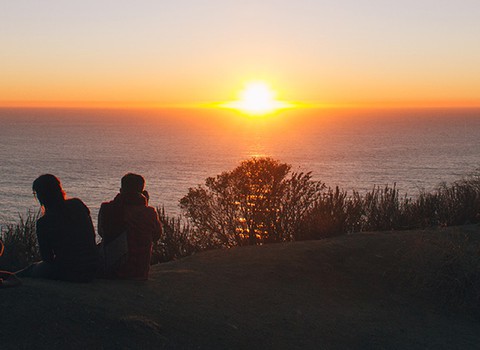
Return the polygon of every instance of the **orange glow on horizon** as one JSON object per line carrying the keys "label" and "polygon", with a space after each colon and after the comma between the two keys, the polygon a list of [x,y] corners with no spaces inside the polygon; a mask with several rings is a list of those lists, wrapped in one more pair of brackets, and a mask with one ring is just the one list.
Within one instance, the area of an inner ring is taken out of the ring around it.
{"label": "orange glow on horizon", "polygon": [[238,95],[238,100],[218,104],[218,107],[222,108],[231,109],[241,112],[243,114],[254,117],[259,117],[272,114],[280,110],[288,109],[296,107],[294,103],[277,100],[275,91],[271,89],[269,85],[261,81],[255,81],[245,84],[244,88]]}
{"label": "orange glow on horizon", "polygon": [[384,108],[388,109],[411,108],[480,108],[480,101],[475,100],[423,101],[377,101],[373,102],[367,101],[345,102],[317,102],[315,101],[293,102],[270,100],[266,97],[248,97],[244,100],[240,99],[235,101],[225,102],[195,103],[167,103],[144,101],[42,101],[0,101],[0,108],[78,108],[93,109],[97,108],[104,109],[204,109],[217,108],[234,110],[245,115],[255,117],[274,114],[280,110],[293,109],[373,109]]}

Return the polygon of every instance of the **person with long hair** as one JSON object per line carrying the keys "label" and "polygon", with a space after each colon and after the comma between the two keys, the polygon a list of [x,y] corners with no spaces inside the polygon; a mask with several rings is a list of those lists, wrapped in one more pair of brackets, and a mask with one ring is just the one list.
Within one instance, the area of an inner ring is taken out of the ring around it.
{"label": "person with long hair", "polygon": [[33,183],[32,189],[34,194],[41,205],[43,214],[36,222],[36,231],[40,253],[42,261],[35,263],[15,274],[19,277],[43,278],[76,282],[87,282],[93,279],[96,273],[98,265],[98,256],[95,239],[95,232],[89,210],[85,204],[78,198],[67,199],[59,179],[52,174],[44,174],[37,178]]}

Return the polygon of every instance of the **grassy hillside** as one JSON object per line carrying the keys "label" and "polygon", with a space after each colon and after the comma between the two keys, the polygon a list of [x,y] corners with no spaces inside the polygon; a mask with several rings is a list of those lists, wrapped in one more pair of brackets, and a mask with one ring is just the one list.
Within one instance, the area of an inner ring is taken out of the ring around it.
{"label": "grassy hillside", "polygon": [[126,281],[97,280],[89,284],[81,284],[25,279],[22,287],[0,290],[0,336],[2,349],[36,348],[105,349],[131,348],[136,349],[265,349],[374,349],[477,348],[480,342],[479,301],[479,225],[426,231],[410,231],[398,233],[357,234],[318,241],[309,241],[208,251],[178,261],[152,266],[151,280],[145,283]]}

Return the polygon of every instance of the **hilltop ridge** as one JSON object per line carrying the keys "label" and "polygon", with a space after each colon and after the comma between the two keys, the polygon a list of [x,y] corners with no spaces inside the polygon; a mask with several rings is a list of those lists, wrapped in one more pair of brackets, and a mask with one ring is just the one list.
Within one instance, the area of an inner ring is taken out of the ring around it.
{"label": "hilltop ridge", "polygon": [[208,251],[176,261],[152,266],[151,281],[145,282],[97,280],[89,284],[75,284],[51,281],[25,279],[23,287],[1,290],[0,337],[3,349],[33,348],[40,349],[64,348],[143,349],[244,349],[248,348],[271,349],[340,349],[383,348],[396,349],[453,348],[472,349],[477,347],[480,340],[479,309],[466,304],[446,290],[435,292],[428,278],[441,262],[433,259],[426,265],[422,265],[431,250],[435,256],[442,256],[436,249],[446,242],[458,246],[469,240],[478,243],[479,225],[424,231],[359,234],[317,241],[309,241]]}

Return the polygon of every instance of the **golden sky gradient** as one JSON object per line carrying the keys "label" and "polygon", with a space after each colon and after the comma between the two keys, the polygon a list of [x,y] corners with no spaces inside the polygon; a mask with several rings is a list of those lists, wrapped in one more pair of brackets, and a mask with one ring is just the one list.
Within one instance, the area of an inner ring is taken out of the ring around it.
{"label": "golden sky gradient", "polygon": [[476,0],[406,0],[402,1],[358,0],[266,0],[262,1],[244,0],[113,1],[109,0],[72,2],[53,0],[46,2],[26,0],[5,2],[0,13],[0,106],[153,107],[195,106],[235,99],[244,84],[251,80],[268,82],[281,100],[301,102],[313,106],[480,106],[480,2]]}

